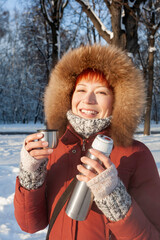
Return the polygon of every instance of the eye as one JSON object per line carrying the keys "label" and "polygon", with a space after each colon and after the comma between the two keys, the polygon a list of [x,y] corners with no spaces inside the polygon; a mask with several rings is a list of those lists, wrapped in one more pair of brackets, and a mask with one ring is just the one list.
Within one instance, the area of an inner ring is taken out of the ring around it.
{"label": "eye", "polygon": [[85,92],[85,90],[83,89],[77,89],[76,92]]}
{"label": "eye", "polygon": [[106,95],[108,94],[104,91],[99,91],[98,94],[105,95]]}

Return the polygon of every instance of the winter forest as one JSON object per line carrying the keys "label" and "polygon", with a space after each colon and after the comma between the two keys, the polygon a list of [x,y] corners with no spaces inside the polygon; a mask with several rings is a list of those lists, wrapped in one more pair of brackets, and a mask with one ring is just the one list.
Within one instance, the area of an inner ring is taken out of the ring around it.
{"label": "winter forest", "polygon": [[146,81],[147,93],[147,99],[146,108],[143,119],[144,127],[144,133],[148,135],[150,131],[150,120],[160,121],[160,71],[159,67],[160,63],[160,0],[54,0],[30,0],[26,1],[22,0],[17,0],[20,7],[16,8],[12,11],[6,7],[5,0],[0,0],[0,99],[0,123],[13,123],[44,122],[43,109],[43,95],[46,84],[47,85],[51,68],[55,65],[58,60],[67,50],[86,44],[100,43],[104,45],[113,44],[125,50],[142,72]]}

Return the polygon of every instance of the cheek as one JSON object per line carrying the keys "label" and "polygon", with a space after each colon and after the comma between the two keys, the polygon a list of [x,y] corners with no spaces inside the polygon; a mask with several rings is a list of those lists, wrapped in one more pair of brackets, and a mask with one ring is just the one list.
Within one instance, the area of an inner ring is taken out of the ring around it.
{"label": "cheek", "polygon": [[111,114],[113,105],[113,97],[110,97],[105,100],[107,101],[102,101],[102,106],[103,112],[109,112],[107,113]]}
{"label": "cheek", "polygon": [[72,111],[73,112],[75,112],[77,104],[78,104],[78,99],[76,95],[74,93],[73,95],[71,103]]}

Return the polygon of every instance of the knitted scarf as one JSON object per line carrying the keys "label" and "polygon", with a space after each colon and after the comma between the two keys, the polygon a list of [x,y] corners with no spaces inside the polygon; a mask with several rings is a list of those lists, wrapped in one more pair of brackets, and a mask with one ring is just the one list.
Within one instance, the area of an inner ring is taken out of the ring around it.
{"label": "knitted scarf", "polygon": [[95,133],[99,132],[104,129],[108,127],[110,124],[112,116],[106,117],[108,118],[100,119],[87,119],[81,118],[81,117],[74,114],[73,113],[70,109],[67,113],[67,118],[69,122],[77,133],[82,136],[86,138],[87,138],[91,135]]}

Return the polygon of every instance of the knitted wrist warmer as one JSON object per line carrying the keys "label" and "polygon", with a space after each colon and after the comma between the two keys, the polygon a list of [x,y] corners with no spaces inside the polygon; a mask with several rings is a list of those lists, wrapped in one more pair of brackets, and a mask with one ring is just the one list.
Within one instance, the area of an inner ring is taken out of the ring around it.
{"label": "knitted wrist warmer", "polygon": [[43,185],[43,184],[45,180],[47,170],[46,169],[47,161],[43,161],[40,165],[39,167],[36,171],[32,172],[28,172],[24,170],[22,163],[20,163],[19,182],[20,181],[21,186],[28,190],[35,189],[36,189]]}
{"label": "knitted wrist warmer", "polygon": [[20,167],[19,180],[21,185],[25,188],[29,190],[34,189],[36,189],[41,186],[44,182],[46,175],[46,167],[48,160],[48,159],[37,160],[30,155],[25,148],[25,144],[24,143],[21,152],[21,158]]}
{"label": "knitted wrist warmer", "polygon": [[125,187],[120,179],[118,181],[118,186],[117,184],[116,188],[113,190],[114,191],[104,198],[100,200],[95,199],[96,204],[98,207],[104,214],[109,220],[114,222],[119,221],[119,220],[124,218],[129,210],[132,202],[131,200],[131,196],[128,193]]}
{"label": "knitted wrist warmer", "polygon": [[104,198],[112,192],[117,185],[118,183],[118,175],[117,170],[114,164],[111,165],[111,166],[100,174],[99,174],[95,177],[89,181],[88,180],[87,185],[91,190],[91,191],[96,199],[99,200],[103,199]]}

